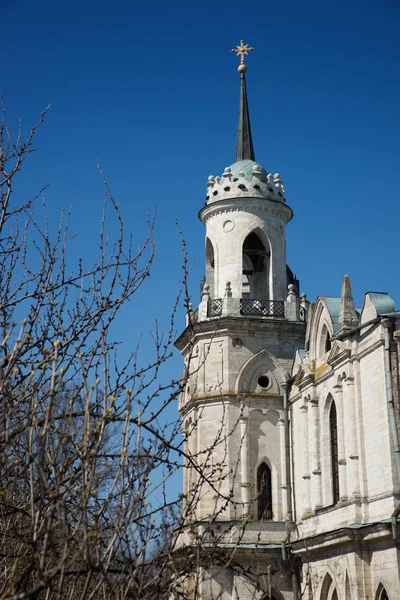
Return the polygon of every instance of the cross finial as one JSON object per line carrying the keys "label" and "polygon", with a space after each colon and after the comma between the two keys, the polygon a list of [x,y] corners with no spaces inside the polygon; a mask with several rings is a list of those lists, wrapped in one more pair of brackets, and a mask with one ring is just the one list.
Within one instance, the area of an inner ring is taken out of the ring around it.
{"label": "cross finial", "polygon": [[237,56],[240,56],[240,64],[238,68],[239,73],[245,73],[247,69],[246,65],[244,63],[244,56],[255,49],[254,47],[250,47],[241,40],[239,45],[234,49],[230,51],[233,52],[237,54]]}

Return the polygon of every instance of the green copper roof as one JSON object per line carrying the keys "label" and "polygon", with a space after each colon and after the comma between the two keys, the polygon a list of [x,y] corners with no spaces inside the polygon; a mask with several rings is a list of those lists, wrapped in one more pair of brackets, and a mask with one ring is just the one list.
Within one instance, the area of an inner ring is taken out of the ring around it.
{"label": "green copper roof", "polygon": [[367,292],[371,300],[375,307],[377,314],[379,315],[395,311],[395,302],[389,297],[388,293],[376,292]]}
{"label": "green copper roof", "polygon": [[321,296],[321,300],[323,300],[328,310],[332,323],[334,334],[336,334],[340,329],[339,319],[340,309],[340,303],[341,299],[337,297]]}
{"label": "green copper roof", "polygon": [[252,179],[252,171],[254,166],[258,165],[261,169],[261,173],[260,177],[261,181],[266,182],[267,180],[267,171],[256,162],[252,160],[247,159],[234,162],[234,163],[228,167],[231,169],[232,179],[234,181],[239,178],[239,173],[242,172],[244,173],[244,178],[249,181]]}

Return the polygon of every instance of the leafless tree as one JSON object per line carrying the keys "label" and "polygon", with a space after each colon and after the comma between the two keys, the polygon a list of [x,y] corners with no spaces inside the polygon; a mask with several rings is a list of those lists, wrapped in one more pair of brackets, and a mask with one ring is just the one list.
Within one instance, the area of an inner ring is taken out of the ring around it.
{"label": "leafless tree", "polygon": [[[232,551],[220,550],[234,523],[220,533],[213,525],[232,498],[219,495],[219,485],[225,465],[214,465],[210,459],[217,444],[227,444],[221,429],[212,447],[200,456],[186,449],[191,430],[181,431],[180,421],[166,422],[166,410],[182,391],[192,364],[188,361],[182,379],[163,384],[162,367],[171,355],[175,334],[175,314],[180,300],[189,308],[187,257],[184,249],[182,285],[173,308],[168,332],[162,334],[156,325],[153,335],[154,361],[143,367],[138,342],[124,364],[120,363],[111,329],[121,306],[132,298],[148,276],[154,256],[153,219],[147,219],[148,233],[137,252],[133,252],[133,241],[125,232],[121,215],[104,178],[105,194],[99,238],[99,256],[89,267],[80,259],[73,271],[67,266],[70,213],[63,214],[57,231],[52,231],[44,208],[39,210],[43,189],[35,197],[18,203],[13,192],[17,176],[33,149],[34,135],[47,114],[47,108],[25,138],[21,124],[15,140],[9,132],[4,104],[0,133],[0,571],[0,599],[125,599],[198,598],[197,578],[212,567],[244,569]],[[195,511],[205,484],[219,496],[218,508],[209,523],[196,524]],[[187,470],[195,474],[189,493],[171,495],[168,486],[172,476],[181,470],[183,458]],[[110,239],[106,213],[118,224],[116,240]],[[235,539],[239,541],[244,522]]]}

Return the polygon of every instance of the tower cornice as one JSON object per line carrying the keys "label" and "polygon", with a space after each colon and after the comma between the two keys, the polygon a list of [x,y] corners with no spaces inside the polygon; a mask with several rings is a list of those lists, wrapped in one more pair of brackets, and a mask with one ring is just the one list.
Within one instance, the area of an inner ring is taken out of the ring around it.
{"label": "tower cornice", "polygon": [[289,320],[270,317],[263,318],[238,316],[240,317],[230,317],[212,318],[196,323],[191,326],[187,326],[175,342],[175,347],[184,353],[187,346],[193,344],[193,340],[206,339],[212,337],[237,334],[247,334],[250,332],[253,337],[263,337],[288,339],[292,338],[297,340],[300,348],[304,342],[305,323],[298,321],[287,321]]}
{"label": "tower cornice", "polygon": [[219,214],[236,212],[249,211],[255,210],[273,214],[280,217],[286,225],[292,219],[293,215],[292,209],[287,205],[277,200],[253,197],[248,197],[225,199],[219,200],[205,206],[198,213],[199,218],[205,225],[212,216]]}

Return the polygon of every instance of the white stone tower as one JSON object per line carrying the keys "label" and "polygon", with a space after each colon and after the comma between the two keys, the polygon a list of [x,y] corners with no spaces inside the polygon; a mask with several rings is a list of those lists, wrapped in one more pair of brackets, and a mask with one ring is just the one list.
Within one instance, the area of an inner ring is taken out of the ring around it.
{"label": "white stone tower", "polygon": [[235,162],[225,169],[221,177],[209,177],[205,207],[200,210],[199,217],[206,227],[206,275],[199,307],[189,312],[185,330],[176,342],[185,359],[186,388],[179,405],[186,437],[185,448],[187,457],[184,480],[185,503],[191,533],[204,534],[204,546],[211,543],[208,537],[212,529],[212,542],[223,554],[235,546],[235,561],[239,561],[241,569],[235,569],[233,563],[223,569],[211,561],[197,584],[202,599],[262,598],[269,585],[272,599],[292,598],[297,581],[285,548],[292,511],[290,472],[289,423],[286,391],[296,348],[304,346],[307,304],[304,295],[300,300],[298,282],[286,264],[285,227],[292,217],[292,210],[286,203],[280,174],[271,175],[255,160],[247,101],[244,56],[250,49],[242,43],[235,50],[241,58],[239,124]]}

